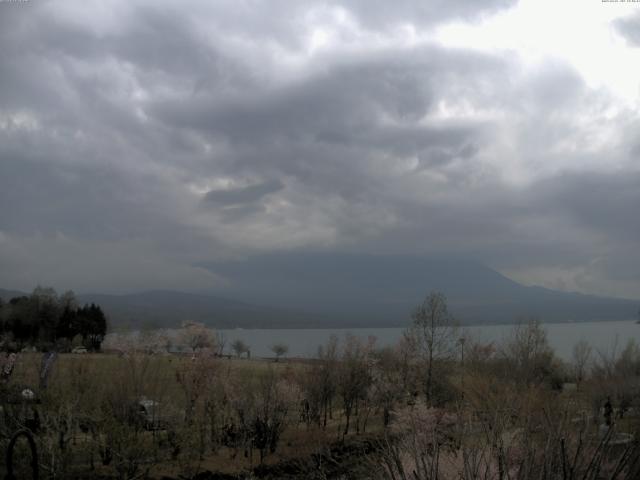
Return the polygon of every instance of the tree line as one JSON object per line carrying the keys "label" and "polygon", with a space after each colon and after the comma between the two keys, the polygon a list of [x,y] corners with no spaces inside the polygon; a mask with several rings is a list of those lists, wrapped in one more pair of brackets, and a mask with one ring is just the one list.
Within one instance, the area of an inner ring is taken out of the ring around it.
{"label": "tree line", "polygon": [[7,302],[0,300],[0,336],[4,349],[20,349],[26,347],[35,347],[40,350],[49,350],[54,349],[62,351],[68,350],[74,346],[83,346],[90,350],[99,350],[107,330],[107,319],[101,307],[93,303],[80,306],[73,292],[69,290],[59,296],[53,288],[38,287],[29,295],[13,297]]}

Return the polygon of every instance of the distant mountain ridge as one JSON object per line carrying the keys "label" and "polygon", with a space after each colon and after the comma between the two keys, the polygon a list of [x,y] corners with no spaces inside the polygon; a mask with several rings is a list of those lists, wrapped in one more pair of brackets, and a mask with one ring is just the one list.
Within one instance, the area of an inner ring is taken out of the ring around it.
{"label": "distant mountain ridge", "polygon": [[12,298],[21,296],[26,295],[28,295],[28,293],[23,292],[15,290],[11,290],[1,289],[0,287],[0,299],[1,299],[6,302],[10,300]]}
{"label": "distant mountain ridge", "polygon": [[[524,286],[477,262],[404,256],[382,256],[343,254],[294,254],[288,253],[257,256],[241,261],[207,264],[207,268],[226,278],[228,286],[210,295],[170,291],[149,291],[124,295],[86,294],[77,295],[80,303],[96,303],[102,306],[114,326],[127,325],[133,327],[175,327],[188,320],[201,322],[219,328],[322,328],[377,326],[404,326],[409,324],[411,311],[429,291],[437,290],[446,294],[452,314],[463,324],[512,323],[520,317],[534,316],[545,322],[562,322],[632,320],[636,318],[640,302],[636,301],[556,291],[540,287]],[[0,296],[5,300],[22,292],[0,290]]]}
{"label": "distant mountain ridge", "polygon": [[385,255],[302,253],[281,253],[256,256],[243,261],[219,262],[206,265],[210,270],[227,279],[227,286],[222,295],[264,305],[286,305],[290,308],[317,313],[348,325],[387,326],[407,325],[410,320],[410,313],[429,291],[436,290],[446,294],[452,313],[463,323],[473,324],[492,323],[510,323],[523,316],[535,316],[546,322],[561,322],[635,319],[640,302],[636,301],[557,291],[535,286],[524,286],[475,261],[457,259],[429,258],[406,255]]}
{"label": "distant mountain ridge", "polygon": [[316,319],[314,315],[268,306],[259,306],[216,296],[173,291],[156,290],[122,295],[90,294],[77,295],[80,303],[93,302],[101,305],[116,325],[127,325],[133,327],[175,327],[186,321],[196,321],[220,328],[257,328],[275,325],[279,328],[298,327],[313,323]]}

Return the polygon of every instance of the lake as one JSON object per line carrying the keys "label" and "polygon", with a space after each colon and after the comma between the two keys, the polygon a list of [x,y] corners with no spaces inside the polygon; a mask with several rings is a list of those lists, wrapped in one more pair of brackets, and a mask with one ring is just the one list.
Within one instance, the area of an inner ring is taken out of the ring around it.
{"label": "lake", "polygon": [[[276,343],[283,343],[289,346],[289,357],[314,357],[319,345],[326,344],[331,335],[336,335],[342,340],[348,333],[365,339],[370,336],[376,337],[378,346],[392,345],[398,341],[404,332],[405,328],[352,328],[350,329],[244,329],[220,330],[227,342],[226,350],[231,353],[229,344],[238,338],[250,346],[252,357],[273,357],[270,346]],[[640,325],[632,321],[617,321],[612,322],[556,323],[543,324],[550,344],[560,358],[570,361],[574,345],[581,340],[586,340],[594,349],[594,355],[599,351],[610,354],[614,349],[619,352],[623,349],[629,339],[634,339],[640,344]],[[501,342],[513,332],[514,325],[485,325],[463,327],[472,338],[485,342]]]}

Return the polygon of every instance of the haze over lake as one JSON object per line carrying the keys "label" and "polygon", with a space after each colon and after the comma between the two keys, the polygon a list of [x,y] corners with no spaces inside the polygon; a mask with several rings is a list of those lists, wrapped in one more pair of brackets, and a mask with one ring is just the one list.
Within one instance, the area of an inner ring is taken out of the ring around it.
{"label": "haze over lake", "polygon": [[[332,335],[337,335],[342,341],[345,335],[352,334],[361,337],[375,336],[379,347],[391,345],[397,342],[403,334],[405,328],[357,328],[355,329],[250,329],[221,330],[229,344],[236,339],[240,339],[249,345],[253,356],[262,357],[274,356],[269,347],[276,343],[286,343],[289,347],[289,357],[315,357],[319,345],[325,344]],[[558,356],[564,360],[570,361],[574,345],[581,340],[586,340],[594,348],[594,352],[611,353],[614,349],[619,353],[630,338],[640,343],[640,326],[633,321],[562,323],[544,324],[549,342]],[[474,339],[498,344],[512,334],[514,325],[465,326],[460,330],[466,332]]]}
{"label": "haze over lake", "polygon": [[[335,329],[222,329],[218,330],[226,340],[225,353],[232,353],[230,345],[236,339],[244,341],[250,348],[252,357],[272,357],[271,345],[283,343],[289,346],[288,357],[315,358],[319,346],[326,344],[332,335],[336,335],[342,342],[348,333],[361,338],[376,337],[376,346],[381,347],[395,344],[403,335],[405,328],[363,328]],[[593,348],[596,356],[599,352],[605,355],[621,351],[631,338],[640,344],[640,325],[631,320],[627,321],[568,323],[551,323],[543,324],[549,343],[559,357],[570,362],[574,345],[581,340],[587,341]],[[465,333],[474,340],[486,343],[493,342],[496,346],[513,334],[514,324],[471,326],[461,327],[460,334]],[[171,337],[176,338],[179,330],[172,329],[167,331]]]}

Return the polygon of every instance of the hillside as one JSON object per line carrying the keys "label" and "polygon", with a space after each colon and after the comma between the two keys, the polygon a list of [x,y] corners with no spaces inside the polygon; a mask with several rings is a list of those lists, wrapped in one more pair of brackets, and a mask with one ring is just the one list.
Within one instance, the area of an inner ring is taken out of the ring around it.
{"label": "hillside", "polygon": [[78,295],[80,303],[94,302],[102,306],[114,325],[157,327],[177,327],[184,321],[193,321],[200,322],[220,328],[254,328],[267,327],[282,328],[321,325],[316,316],[268,306],[259,306],[215,296],[172,291],[149,291],[124,295],[86,294]]}
{"label": "hillside", "polygon": [[27,295],[27,293],[15,290],[11,290],[1,289],[0,287],[0,299],[1,299],[6,302],[10,300],[12,298],[24,295]]}
{"label": "hillside", "polygon": [[[94,302],[102,306],[114,325],[161,327],[176,326],[186,320],[202,322],[220,328],[298,328],[380,326],[403,326],[408,324],[412,308],[431,290],[440,290],[447,296],[451,311],[460,322],[468,324],[508,323],[524,316],[535,316],[546,322],[568,322],[635,319],[640,302],[635,301],[556,291],[538,287],[524,286],[479,263],[461,260],[438,260],[405,256],[384,256],[320,254],[281,254],[252,257],[244,261],[210,264],[206,266],[228,280],[228,287],[213,294],[198,294],[170,291],[152,291],[122,295],[80,294],[77,299],[82,303]],[[7,299],[22,293],[14,291],[0,290],[0,297]]]}
{"label": "hillside", "polygon": [[379,256],[352,254],[286,254],[259,255],[244,261],[210,264],[208,268],[229,280],[229,286],[223,295],[265,305],[283,305],[304,311],[312,311],[348,324],[385,325],[406,325],[411,309],[431,290],[440,290],[447,296],[452,311],[462,323],[510,323],[520,316],[534,315],[547,322],[557,322],[635,319],[640,302],[557,291],[536,287],[524,286],[479,263],[465,260],[437,259],[409,256]]}

